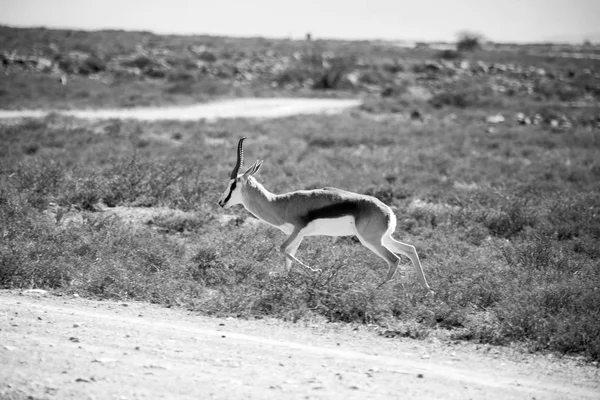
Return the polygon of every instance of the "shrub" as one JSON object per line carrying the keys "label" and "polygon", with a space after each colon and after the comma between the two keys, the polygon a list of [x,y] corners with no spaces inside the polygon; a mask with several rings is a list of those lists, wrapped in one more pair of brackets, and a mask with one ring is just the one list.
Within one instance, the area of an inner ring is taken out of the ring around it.
{"label": "shrub", "polygon": [[205,51],[200,54],[199,54],[198,58],[203,61],[207,62],[212,63],[217,61],[217,58],[215,54],[209,51]]}
{"label": "shrub", "polygon": [[141,70],[145,70],[150,68],[159,66],[155,60],[148,56],[144,55],[139,55],[134,58],[123,62],[122,65],[129,67],[137,68]]}
{"label": "shrub", "polygon": [[462,55],[460,51],[445,49],[447,50],[442,50],[437,53],[437,57],[444,60],[456,60],[462,58]]}
{"label": "shrub", "polygon": [[496,107],[502,104],[502,100],[497,95],[493,93],[489,87],[476,81],[463,81],[465,80],[452,83],[428,99],[428,103],[435,108],[453,107],[462,109],[476,107]]}
{"label": "shrub", "polygon": [[167,74],[167,78],[169,82],[183,82],[188,83],[193,82],[197,79],[196,78],[194,74],[187,71],[172,71]]}
{"label": "shrub", "polygon": [[358,81],[362,84],[373,85],[377,85],[381,84],[390,80],[381,70],[377,69],[370,69],[361,72],[359,76]]}
{"label": "shrub", "polygon": [[149,68],[144,71],[144,75],[150,78],[159,79],[165,78],[167,76],[167,72],[164,69],[160,68]]}
{"label": "shrub", "polygon": [[471,91],[461,90],[455,90],[453,91],[446,91],[436,94],[429,100],[429,104],[435,108],[440,108],[448,106],[459,108],[466,108],[475,105],[479,102],[479,95]]}
{"label": "shrub", "polygon": [[175,94],[192,95],[195,91],[194,86],[188,82],[184,81],[180,81],[171,85],[165,89],[165,92],[171,94]]}
{"label": "shrub", "polygon": [[383,70],[388,73],[393,75],[404,72],[406,67],[402,64],[395,62],[397,63],[384,63],[382,66]]}
{"label": "shrub", "polygon": [[532,209],[528,207],[527,200],[519,199],[515,199],[503,204],[500,210],[493,211],[484,217],[483,223],[493,235],[506,238],[514,236],[521,232],[527,227],[533,225],[534,221],[532,213]]}
{"label": "shrub", "polygon": [[599,270],[590,263],[583,263],[565,254],[560,246],[544,235],[538,235],[512,248],[506,248],[504,253],[510,268],[507,272],[507,284],[504,285],[505,297],[495,308],[501,321],[504,340],[519,339],[532,339],[534,348],[556,350],[564,353],[583,352],[594,358],[600,357],[600,341],[589,339],[597,338],[600,333],[600,312],[596,306],[600,301],[600,292],[594,288],[600,280]]}
{"label": "shrub", "polygon": [[291,84],[291,85],[302,84],[310,80],[314,81],[315,73],[314,69],[309,67],[303,66],[293,66],[284,70],[275,77],[274,81],[281,87]]}
{"label": "shrub", "polygon": [[336,90],[351,89],[352,85],[350,81],[346,78],[342,70],[338,69],[330,69],[323,72],[320,77],[317,78],[312,87],[313,89],[330,90]]}
{"label": "shrub", "polygon": [[584,95],[585,92],[578,89],[565,82],[553,79],[543,79],[535,82],[533,89],[534,93],[539,96],[543,100],[555,100],[567,102],[576,100]]}
{"label": "shrub", "polygon": [[56,60],[58,66],[60,70],[66,73],[71,74],[77,73],[78,71],[79,66],[77,61],[71,58],[64,56],[58,56]]}
{"label": "shrub", "polygon": [[101,59],[95,56],[91,56],[86,58],[83,62],[79,68],[79,73],[85,75],[93,74],[101,72],[107,69],[106,63]]}
{"label": "shrub", "polygon": [[481,44],[482,36],[478,34],[468,32],[464,32],[460,34],[457,42],[456,47],[458,51],[473,51],[477,50],[481,48]]}

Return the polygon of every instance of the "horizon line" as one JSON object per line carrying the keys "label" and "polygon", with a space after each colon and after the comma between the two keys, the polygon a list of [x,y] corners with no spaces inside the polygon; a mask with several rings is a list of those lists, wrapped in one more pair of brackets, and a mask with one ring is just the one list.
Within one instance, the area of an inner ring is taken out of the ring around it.
{"label": "horizon line", "polygon": [[[224,38],[252,39],[261,38],[275,40],[281,40],[304,41],[303,37],[262,35],[244,35],[228,34],[187,32],[189,33],[131,29],[110,27],[100,28],[87,28],[63,26],[29,25],[15,25],[0,23],[0,27],[4,27],[12,29],[42,29],[60,31],[76,31],[93,33],[94,32],[105,32],[109,31],[135,33],[147,33],[158,36],[202,36]],[[496,41],[489,39],[484,35],[480,35],[483,43],[506,45],[573,45],[571,46],[583,45],[588,41],[594,46],[600,46],[600,33],[600,32],[586,35],[582,35],[583,39],[577,41],[573,40],[554,40],[550,39],[538,41],[510,42]],[[390,38],[353,38],[331,37],[319,37],[312,36],[311,40],[315,41],[322,40],[326,41],[355,42],[402,42],[418,44],[420,43],[429,44],[454,44],[458,42],[458,39],[452,40],[429,40]],[[599,37],[597,41],[586,37]]]}

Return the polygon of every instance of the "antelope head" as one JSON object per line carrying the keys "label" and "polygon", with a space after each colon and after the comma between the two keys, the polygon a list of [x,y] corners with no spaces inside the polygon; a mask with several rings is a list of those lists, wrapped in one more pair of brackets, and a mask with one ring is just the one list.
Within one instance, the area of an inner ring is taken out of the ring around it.
{"label": "antelope head", "polygon": [[231,175],[226,188],[218,202],[220,206],[227,209],[236,204],[243,204],[243,196],[245,191],[244,189],[248,182],[248,179],[258,171],[264,161],[257,161],[242,174],[237,174],[243,165],[243,142],[246,137],[242,137],[238,142],[237,155],[237,161],[235,166],[232,171]]}

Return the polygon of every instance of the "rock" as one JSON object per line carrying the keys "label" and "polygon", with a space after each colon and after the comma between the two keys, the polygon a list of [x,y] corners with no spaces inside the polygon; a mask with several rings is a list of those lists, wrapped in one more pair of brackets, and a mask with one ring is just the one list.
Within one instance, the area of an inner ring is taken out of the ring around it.
{"label": "rock", "polygon": [[22,295],[33,296],[46,296],[48,293],[48,291],[41,289],[29,289],[21,292]]}
{"label": "rock", "polygon": [[515,119],[519,124],[524,125],[529,125],[531,124],[531,120],[529,117],[525,116],[525,114],[520,112],[516,115]]}
{"label": "rock", "polygon": [[573,126],[572,122],[565,116],[562,116],[559,122],[560,127],[568,129],[572,128]]}
{"label": "rock", "polygon": [[505,121],[505,117],[503,115],[499,114],[495,115],[489,116],[486,118],[486,122],[489,123],[495,124],[504,122]]}

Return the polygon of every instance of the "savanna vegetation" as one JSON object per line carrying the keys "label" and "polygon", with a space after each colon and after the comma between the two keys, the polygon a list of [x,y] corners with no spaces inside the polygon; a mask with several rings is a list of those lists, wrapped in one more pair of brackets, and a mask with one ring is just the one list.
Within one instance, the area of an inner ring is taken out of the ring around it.
{"label": "savanna vegetation", "polygon": [[[380,325],[403,336],[422,338],[444,329],[451,338],[497,344],[519,343],[530,349],[582,355],[600,361],[600,134],[597,103],[589,102],[575,107],[559,88],[548,86],[545,92],[494,92],[476,76],[466,76],[432,88],[418,78],[422,72],[406,69],[407,75],[387,92],[368,95],[362,109],[335,116],[305,116],[263,121],[240,120],[187,122],[83,121],[52,115],[44,119],[4,121],[0,125],[0,288],[43,288],[102,299],[134,299],[191,309],[206,314],[252,317],[272,316],[292,321],[317,320]],[[386,272],[386,264],[351,238],[305,238],[297,257],[324,271],[313,274],[301,268],[283,271],[284,260],[277,250],[284,234],[258,222],[243,209],[221,210],[216,204],[235,160],[235,146],[240,136],[247,136],[245,155],[248,164],[258,157],[266,160],[257,178],[274,192],[331,186],[374,195],[393,207],[399,219],[395,237],[416,246],[435,296],[429,298],[419,286],[409,262],[395,280],[377,289]],[[512,120],[515,112],[541,116],[536,124]],[[564,83],[584,100],[593,88],[570,83]],[[492,124],[484,120],[491,112],[509,116],[503,123]],[[389,65],[370,78],[373,82],[392,73]]]}

